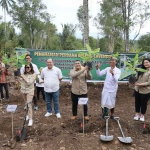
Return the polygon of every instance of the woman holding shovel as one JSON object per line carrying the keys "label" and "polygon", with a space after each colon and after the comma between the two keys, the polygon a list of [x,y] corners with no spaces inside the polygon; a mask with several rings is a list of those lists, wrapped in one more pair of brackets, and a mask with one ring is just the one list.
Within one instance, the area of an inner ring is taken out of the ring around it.
{"label": "woman holding shovel", "polygon": [[145,72],[138,72],[137,75],[137,82],[135,84],[135,109],[136,113],[134,119],[135,120],[145,121],[145,117],[144,116],[146,112],[147,108],[147,103],[150,97],[150,59],[148,58],[144,58],[146,59],[143,59],[142,63],[142,67],[140,68],[148,70]]}
{"label": "woman holding shovel", "polygon": [[34,74],[34,72],[32,64],[31,63],[27,65],[25,65],[25,69],[24,74],[21,74],[21,78],[23,79],[21,82],[21,92],[23,95],[23,97],[28,108],[28,113],[26,117],[26,120],[30,119],[29,120],[28,126],[32,126],[33,122],[32,113],[32,101],[34,94],[34,83],[36,79],[36,74]]}

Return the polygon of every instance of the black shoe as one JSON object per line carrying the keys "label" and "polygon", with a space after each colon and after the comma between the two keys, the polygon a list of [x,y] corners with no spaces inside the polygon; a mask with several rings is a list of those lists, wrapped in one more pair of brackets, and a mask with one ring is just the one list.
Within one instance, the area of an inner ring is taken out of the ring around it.
{"label": "black shoe", "polygon": [[114,119],[114,116],[110,116],[110,119]]}

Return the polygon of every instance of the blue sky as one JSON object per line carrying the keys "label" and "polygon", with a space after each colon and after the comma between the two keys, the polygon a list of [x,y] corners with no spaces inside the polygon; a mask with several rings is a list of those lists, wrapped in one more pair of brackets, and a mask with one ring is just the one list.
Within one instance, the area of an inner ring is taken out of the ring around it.
{"label": "blue sky", "polygon": [[[52,15],[56,17],[51,21],[57,26],[58,32],[61,32],[62,30],[61,24],[71,23],[76,24],[78,24],[77,15],[76,17],[77,9],[78,9],[81,4],[82,6],[83,0],[42,0],[45,5],[47,6],[47,11]],[[97,14],[99,11],[99,5],[97,4],[97,0],[89,0],[89,8],[90,12],[89,12],[92,17],[90,20],[89,24],[90,30],[90,36],[97,38],[97,36],[101,37],[102,36],[97,29],[93,24],[93,19]],[[141,31],[140,35],[145,34],[148,32],[150,32],[149,23],[150,25],[150,19],[145,25],[143,29]],[[136,27],[132,32],[130,37],[131,39],[134,37],[134,33],[138,30],[138,27]],[[76,31],[76,35],[78,38],[82,38],[82,35],[80,31],[78,30]],[[3,15],[2,9],[0,7],[0,15]],[[8,15],[7,17],[7,21],[10,21],[11,19]]]}

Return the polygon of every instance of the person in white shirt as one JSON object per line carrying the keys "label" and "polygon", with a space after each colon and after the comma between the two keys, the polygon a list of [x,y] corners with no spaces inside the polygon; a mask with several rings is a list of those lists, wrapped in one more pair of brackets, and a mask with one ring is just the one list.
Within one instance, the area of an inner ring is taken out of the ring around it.
{"label": "person in white shirt", "polygon": [[[39,74],[39,71],[37,65],[36,65],[32,63],[32,58],[30,54],[28,54],[25,56],[26,62],[31,63],[33,67],[34,72],[37,75]],[[37,105],[37,98],[36,98],[36,84],[35,84],[35,91],[34,92],[33,102],[34,102],[34,110],[38,110],[38,105]],[[25,65],[24,65],[20,68],[20,74],[23,74],[25,70]],[[24,108],[26,110],[26,106]],[[36,82],[35,82],[36,83]]]}
{"label": "person in white shirt", "polygon": [[47,113],[44,115],[47,117],[52,115],[52,99],[54,103],[54,107],[55,113],[57,118],[61,118],[59,107],[59,86],[60,82],[62,79],[62,73],[60,69],[54,66],[53,60],[52,59],[48,59],[47,62],[47,67],[43,68],[41,73],[41,77],[44,81],[44,87],[45,97],[47,109]]}
{"label": "person in white shirt", "polygon": [[101,102],[102,112],[103,110],[102,119],[103,117],[108,115],[108,109],[112,110],[111,111],[111,117],[109,118],[113,119],[114,118],[113,113],[114,115],[114,111],[116,99],[116,95],[118,87],[118,81],[120,77],[121,73],[120,69],[116,67],[117,61],[118,60],[114,57],[111,57],[110,60],[110,67],[108,67],[101,71],[99,70],[100,64],[97,64],[96,67],[96,72],[98,76],[101,76],[106,74],[106,76],[103,89],[102,92],[102,97]]}
{"label": "person in white shirt", "polygon": [[[39,99],[40,93],[41,92],[43,99],[44,101],[45,99],[44,86],[44,80],[41,79],[41,75],[39,74],[36,81],[37,97],[37,100],[41,100]],[[42,70],[43,68],[42,66],[39,71],[40,71],[40,73],[41,73]]]}

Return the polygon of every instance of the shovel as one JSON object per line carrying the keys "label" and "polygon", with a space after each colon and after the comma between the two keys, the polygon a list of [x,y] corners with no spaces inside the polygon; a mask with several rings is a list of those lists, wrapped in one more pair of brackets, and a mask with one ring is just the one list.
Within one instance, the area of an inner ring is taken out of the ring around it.
{"label": "shovel", "polygon": [[27,110],[26,111],[24,120],[22,129],[19,129],[17,134],[16,139],[17,143],[19,141],[21,141],[26,139],[27,132],[27,128],[25,128],[26,118],[26,117],[28,113],[28,104],[29,104],[28,102],[26,106]]}
{"label": "shovel", "polygon": [[133,141],[131,137],[125,137],[125,136],[122,129],[119,121],[121,119],[118,117],[114,117],[114,118],[118,123],[119,127],[123,137],[118,137],[119,141],[125,143],[132,143],[132,141]]}
{"label": "shovel", "polygon": [[105,118],[106,122],[106,136],[104,135],[100,135],[100,139],[103,141],[112,141],[113,139],[113,135],[108,136],[108,121],[110,117],[108,116],[103,117]]}

